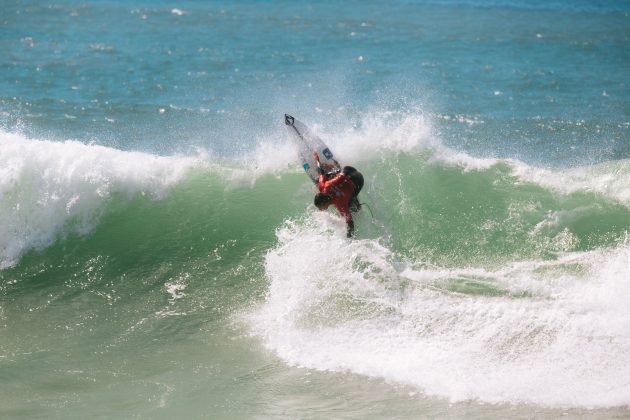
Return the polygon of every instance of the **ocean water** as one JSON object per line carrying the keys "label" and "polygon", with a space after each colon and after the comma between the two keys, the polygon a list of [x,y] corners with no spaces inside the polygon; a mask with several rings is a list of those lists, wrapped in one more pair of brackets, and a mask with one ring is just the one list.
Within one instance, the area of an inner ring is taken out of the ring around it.
{"label": "ocean water", "polygon": [[[58,1],[12,0],[0,6],[0,418],[156,418],[624,418],[630,416],[630,8],[627,1],[408,0],[372,1]],[[334,212],[317,212],[311,204],[315,188],[302,172],[284,126],[284,112],[303,120],[329,144],[341,162],[359,168],[367,182],[359,198],[369,205],[356,218],[357,238],[346,240],[343,220]]]}

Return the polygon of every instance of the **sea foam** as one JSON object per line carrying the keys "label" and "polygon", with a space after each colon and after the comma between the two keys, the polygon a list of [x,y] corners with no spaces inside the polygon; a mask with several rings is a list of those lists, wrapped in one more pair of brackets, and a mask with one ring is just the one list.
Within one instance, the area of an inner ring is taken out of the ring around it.
{"label": "sea foam", "polygon": [[[328,214],[314,214],[305,222],[288,222],[278,233],[278,246],[267,254],[265,265],[270,284],[266,302],[248,318],[254,332],[261,337],[265,345],[290,365],[326,371],[355,373],[417,388],[425,394],[456,401],[474,400],[492,403],[530,403],[555,407],[610,407],[630,404],[630,338],[628,334],[630,288],[627,277],[630,267],[630,245],[625,243],[614,249],[565,254],[553,261],[517,261],[495,269],[482,269],[425,267],[420,261],[404,261],[376,240],[347,240],[342,236],[343,223]],[[485,282],[502,293],[485,295],[460,293],[443,287],[444,279],[466,279]]]}
{"label": "sea foam", "polygon": [[[558,252],[554,259],[513,260],[486,267],[441,267],[399,255],[390,249],[386,238],[345,240],[343,222],[332,213],[309,212],[304,219],[287,221],[277,232],[278,244],[266,254],[265,269],[270,284],[265,302],[246,317],[255,335],[289,365],[331,372],[350,372],[416,388],[426,395],[457,401],[536,404],[553,407],[612,407],[630,404],[630,338],[628,334],[630,287],[630,243],[622,238],[616,246],[579,252]],[[361,126],[338,132],[315,128],[344,161],[364,163],[398,153],[429,156],[422,164],[455,166],[467,171],[485,171],[499,164],[506,166],[516,185],[523,182],[535,184],[563,196],[579,191],[598,194],[630,207],[627,176],[630,172],[628,161],[611,162],[585,168],[557,169],[539,168],[514,159],[478,158],[445,146],[433,132],[429,121],[418,115],[371,115]],[[553,212],[541,222],[540,230],[555,223],[553,218],[570,217],[572,213]],[[457,288],[452,284],[475,284],[480,292]]]}

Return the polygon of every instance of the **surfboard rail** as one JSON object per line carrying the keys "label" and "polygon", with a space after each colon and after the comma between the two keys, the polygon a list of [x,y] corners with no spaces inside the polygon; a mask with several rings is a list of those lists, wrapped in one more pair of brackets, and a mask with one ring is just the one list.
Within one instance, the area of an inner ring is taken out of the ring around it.
{"label": "surfboard rail", "polygon": [[341,171],[341,166],[338,161],[334,158],[334,154],[328,146],[304,124],[289,114],[285,114],[284,117],[289,135],[297,149],[301,165],[307,174],[314,183],[318,183],[319,173],[317,165],[313,157],[313,153],[317,152],[322,166],[332,171]]}

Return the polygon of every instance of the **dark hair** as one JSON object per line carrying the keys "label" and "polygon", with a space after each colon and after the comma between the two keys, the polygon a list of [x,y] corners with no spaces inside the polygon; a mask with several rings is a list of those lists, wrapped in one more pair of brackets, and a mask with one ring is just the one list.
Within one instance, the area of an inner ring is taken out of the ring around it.
{"label": "dark hair", "polygon": [[314,205],[318,207],[323,204],[329,203],[332,199],[331,196],[320,192],[315,195],[314,200]]}

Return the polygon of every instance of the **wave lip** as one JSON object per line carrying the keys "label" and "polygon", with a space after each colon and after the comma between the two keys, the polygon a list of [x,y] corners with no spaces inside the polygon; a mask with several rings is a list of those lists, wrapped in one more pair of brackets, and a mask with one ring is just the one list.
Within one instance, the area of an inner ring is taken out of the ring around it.
{"label": "wave lip", "polygon": [[163,157],[137,152],[127,152],[96,145],[87,145],[77,141],[55,142],[29,139],[16,134],[0,132],[1,145],[0,150],[0,268],[12,267],[27,250],[45,248],[66,233],[85,234],[93,229],[107,202],[114,196],[120,196],[128,200],[140,195],[148,195],[157,199],[164,197],[169,187],[181,180],[189,169],[197,163],[195,159],[179,157]]}

